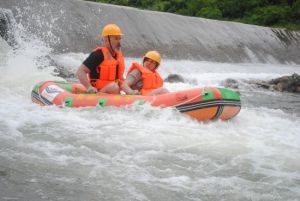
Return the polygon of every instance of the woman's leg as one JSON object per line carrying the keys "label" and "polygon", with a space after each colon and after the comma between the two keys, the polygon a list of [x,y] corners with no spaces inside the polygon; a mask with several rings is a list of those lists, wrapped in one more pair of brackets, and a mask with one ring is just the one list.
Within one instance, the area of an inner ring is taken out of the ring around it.
{"label": "woman's leg", "polygon": [[151,91],[148,95],[157,95],[166,93],[170,92],[166,89],[164,88],[157,88],[159,89],[155,89]]}

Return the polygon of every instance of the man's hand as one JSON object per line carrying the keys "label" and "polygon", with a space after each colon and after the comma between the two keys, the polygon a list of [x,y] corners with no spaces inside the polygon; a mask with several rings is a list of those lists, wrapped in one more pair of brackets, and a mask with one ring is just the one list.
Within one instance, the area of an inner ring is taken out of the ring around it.
{"label": "man's hand", "polygon": [[89,93],[97,93],[98,91],[95,87],[91,86],[90,85],[86,91]]}

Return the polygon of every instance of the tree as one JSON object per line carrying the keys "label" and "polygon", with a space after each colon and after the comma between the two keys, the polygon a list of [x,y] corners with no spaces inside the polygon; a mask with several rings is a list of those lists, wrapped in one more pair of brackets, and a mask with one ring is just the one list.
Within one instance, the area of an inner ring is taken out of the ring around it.
{"label": "tree", "polygon": [[265,7],[256,9],[254,13],[251,17],[252,17],[252,21],[262,25],[269,26],[273,25],[277,23],[281,23],[285,21],[290,11],[289,7],[275,6],[267,6]]}
{"label": "tree", "polygon": [[197,12],[196,16],[207,18],[214,19],[221,19],[222,17],[222,13],[219,8],[215,7],[204,7],[206,8],[202,8],[199,12]]}
{"label": "tree", "polygon": [[300,21],[300,0],[297,0],[293,5],[291,9],[291,15],[292,19],[291,20],[297,23],[299,23]]}

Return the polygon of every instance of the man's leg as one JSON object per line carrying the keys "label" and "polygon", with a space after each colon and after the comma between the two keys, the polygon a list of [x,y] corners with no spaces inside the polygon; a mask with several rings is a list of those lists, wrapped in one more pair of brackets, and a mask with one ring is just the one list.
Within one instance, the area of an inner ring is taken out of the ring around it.
{"label": "man's leg", "polygon": [[111,83],[102,88],[99,92],[105,93],[116,94],[120,94],[120,89],[117,83],[113,82],[114,83]]}

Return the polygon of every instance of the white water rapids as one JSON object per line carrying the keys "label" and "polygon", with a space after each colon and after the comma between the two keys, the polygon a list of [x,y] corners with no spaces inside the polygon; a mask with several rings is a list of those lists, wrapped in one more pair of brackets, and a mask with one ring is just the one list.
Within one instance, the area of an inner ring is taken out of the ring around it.
{"label": "white water rapids", "polygon": [[[55,68],[48,59],[49,55],[58,64],[73,73],[87,55],[80,53],[71,53],[59,55],[53,55],[48,47],[38,40],[19,37],[18,48],[9,50],[1,40],[0,86],[0,201],[11,200],[69,200],[76,201],[109,200],[169,201],[254,200],[283,200],[297,201],[300,196],[300,140],[299,95],[267,91],[248,84],[244,81],[256,79],[265,80],[300,72],[300,65],[266,64],[258,64],[254,63],[242,64],[214,63],[202,61],[179,61],[164,59],[160,71],[164,77],[171,73],[181,74],[187,81],[183,83],[166,83],[165,87],[172,91],[210,85],[220,86],[226,78],[238,79],[242,102],[242,111],[230,121],[221,121],[206,123],[196,122],[171,109],[152,108],[148,106],[129,108],[73,108],[41,107],[32,103],[30,96],[32,87],[41,80],[65,80],[54,75]],[[138,58],[126,58],[127,69],[131,62]]]}

